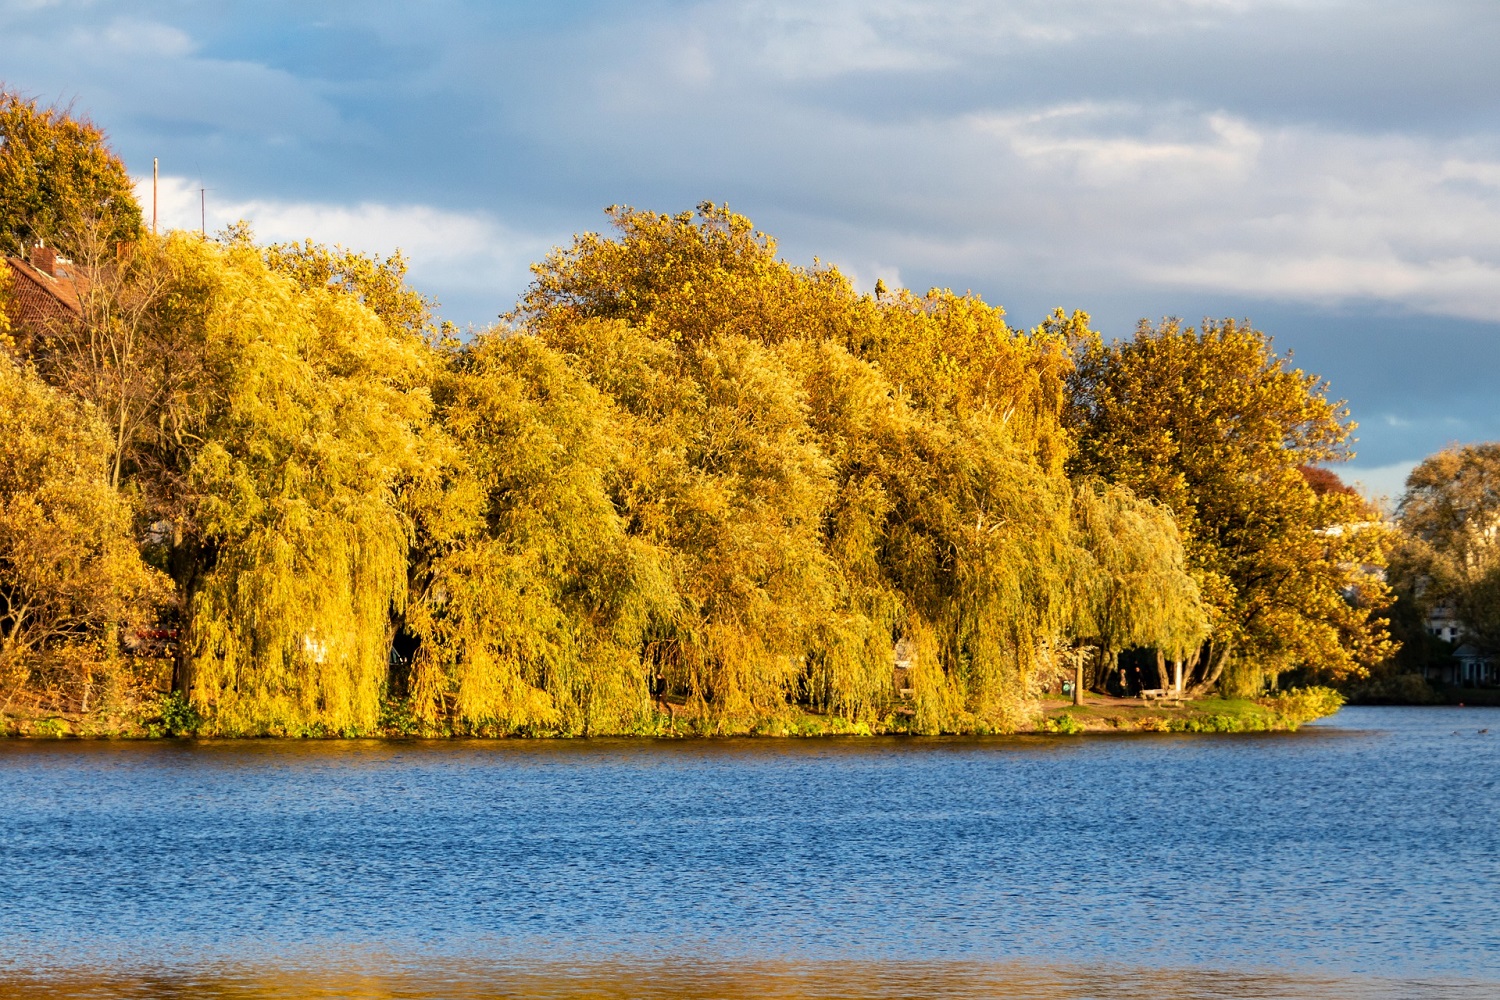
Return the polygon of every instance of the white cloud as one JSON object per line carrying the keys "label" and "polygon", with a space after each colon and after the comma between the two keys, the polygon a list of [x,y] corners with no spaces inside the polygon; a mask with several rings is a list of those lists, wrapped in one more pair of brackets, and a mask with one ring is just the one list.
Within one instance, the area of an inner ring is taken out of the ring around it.
{"label": "white cloud", "polygon": [[[965,115],[911,127],[824,119],[807,125],[799,137],[822,146],[815,160],[841,189],[834,210],[890,219],[909,202],[911,216],[864,246],[863,254],[941,273],[1032,278],[1097,290],[1147,286],[1325,305],[1374,300],[1426,314],[1494,321],[1500,314],[1500,157],[1488,156],[1469,139],[1444,143],[1393,136],[1365,136],[1306,126],[1271,126],[1225,112],[1118,104],[1075,103]],[[901,150],[945,150],[946,156],[925,158]]]}
{"label": "white cloud", "polygon": [[102,29],[79,29],[72,35],[72,44],[101,51],[109,51],[122,56],[142,58],[181,58],[192,54],[196,47],[192,39],[185,32],[168,25],[121,18]]}
{"label": "white cloud", "polygon": [[1388,511],[1392,510],[1405,491],[1405,480],[1417,463],[1416,461],[1402,461],[1383,465],[1367,467],[1355,466],[1340,467],[1335,470],[1340,477],[1367,498]]}
{"label": "white cloud", "polygon": [[[259,242],[299,242],[306,239],[382,256],[400,250],[408,261],[410,280],[422,291],[443,300],[451,296],[491,299],[489,319],[513,305],[516,292],[529,281],[529,265],[543,257],[560,239],[520,231],[484,213],[454,213],[423,205],[389,205],[370,202],[350,205],[256,199],[222,200],[209,191],[205,212],[199,186],[183,177],[163,176],[158,187],[158,217],[161,230],[206,228],[210,235],[241,219],[250,223]],[[149,220],[152,194],[150,177],[136,182],[136,194]]]}
{"label": "white cloud", "polygon": [[1253,15],[1325,10],[1347,6],[1347,0],[1010,0],[1001,4],[988,0],[824,0],[812,5],[792,0],[734,0],[705,5],[697,15],[703,21],[733,24],[736,44],[749,47],[757,64],[788,80],[821,80],[845,74],[877,71],[922,72],[958,68],[975,57],[995,58],[1030,49],[1054,49],[1088,38],[1167,35],[1238,23]]}

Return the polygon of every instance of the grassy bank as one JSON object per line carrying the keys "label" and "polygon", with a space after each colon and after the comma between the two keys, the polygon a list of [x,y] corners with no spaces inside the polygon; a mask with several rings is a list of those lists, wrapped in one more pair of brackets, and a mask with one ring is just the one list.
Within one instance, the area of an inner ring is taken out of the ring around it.
{"label": "grassy bank", "polygon": [[1038,730],[1066,734],[1109,732],[1154,732],[1231,733],[1269,731],[1293,731],[1306,722],[1333,714],[1342,704],[1342,698],[1327,688],[1310,688],[1257,699],[1204,698],[1184,701],[1178,704],[1146,703],[1136,699],[1090,697],[1082,707],[1056,700],[1045,703]]}
{"label": "grassy bank", "polygon": [[[955,730],[955,734],[1031,734],[1072,735],[1131,732],[1228,733],[1293,730],[1307,721],[1334,713],[1343,702],[1337,693],[1325,688],[1309,688],[1257,699],[1208,698],[1166,703],[1091,695],[1082,707],[1056,699],[1040,699],[1013,729],[999,730],[977,727]],[[684,738],[715,736],[818,737],[918,734],[912,713],[901,706],[863,720],[793,711],[769,718],[707,720],[682,705],[658,701],[634,728],[620,732],[589,734],[536,729],[475,728],[458,730],[424,725],[415,720],[403,702],[388,701],[378,725],[370,731],[326,731],[318,729],[285,729],[235,735],[289,738],[510,737],[560,737],[597,735]],[[80,738],[147,739],[207,735],[210,729],[196,712],[173,695],[151,692],[139,697],[107,702],[89,712],[13,709],[0,714],[0,736],[14,738]]]}

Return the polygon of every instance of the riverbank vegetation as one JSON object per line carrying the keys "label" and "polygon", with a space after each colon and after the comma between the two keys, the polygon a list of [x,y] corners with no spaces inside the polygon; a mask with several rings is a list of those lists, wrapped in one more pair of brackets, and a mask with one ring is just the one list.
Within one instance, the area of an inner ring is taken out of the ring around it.
{"label": "riverbank vegetation", "polygon": [[[1131,340],[1107,344],[1076,311],[1021,329],[975,295],[856,287],[834,266],[790,264],[749,220],[713,203],[675,215],[611,208],[612,232],[582,234],[535,266],[533,284],[496,327],[460,338],[405,281],[404,263],[315,244],[261,245],[244,225],[214,237],[146,233],[127,190],[69,188],[66,213],[37,209],[65,196],[39,189],[15,158],[48,129],[84,130],[87,153],[121,170],[93,127],[9,95],[0,100],[0,238],[21,249],[54,248],[68,257],[77,309],[46,311],[15,291],[26,264],[10,266],[0,384],[0,714],[12,731],[208,735],[1004,732],[1055,728],[1045,699],[1070,684],[1118,694],[1180,686],[1186,696],[1270,697],[1285,673],[1319,684],[1358,676],[1390,653],[1381,574],[1389,533],[1358,497],[1312,467],[1344,458],[1353,424],[1324,382],[1295,368],[1264,333],[1237,322],[1143,324]],[[1290,726],[1338,705],[1311,694],[1255,716]]]}

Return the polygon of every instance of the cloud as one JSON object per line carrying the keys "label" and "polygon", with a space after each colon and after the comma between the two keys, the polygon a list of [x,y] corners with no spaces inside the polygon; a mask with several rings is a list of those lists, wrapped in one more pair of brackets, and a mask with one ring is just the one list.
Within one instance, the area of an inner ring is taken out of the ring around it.
{"label": "cloud", "polygon": [[[179,225],[196,226],[196,187],[209,186],[210,228],[245,213],[266,237],[312,237],[381,252],[400,245],[411,254],[413,279],[476,322],[510,305],[528,277],[524,265],[571,232],[601,226],[600,208],[615,202],[674,212],[711,198],[750,214],[794,260],[834,260],[858,282],[973,288],[1028,323],[1055,304],[1090,308],[1123,334],[1137,315],[1276,315],[1279,345],[1295,346],[1366,412],[1413,417],[1411,433],[1366,421],[1376,462],[1417,452],[1440,429],[1419,411],[1459,412],[1458,399],[1488,398],[1500,341],[1500,127],[1492,96],[1500,90],[1500,25],[1490,0],[831,0],[654,0],[650,4],[398,3],[199,5],[147,0],[119,9],[82,1],[47,5],[0,1],[0,59],[10,83],[46,97],[72,98],[107,127],[137,174],[157,155],[187,197]],[[1500,434],[1500,420],[1464,403],[1465,435]]]}
{"label": "cloud", "polygon": [[1404,494],[1406,478],[1418,463],[1414,461],[1402,461],[1384,465],[1364,467],[1352,466],[1341,467],[1334,470],[1344,481],[1355,488],[1363,495],[1389,512],[1393,512],[1395,505]]}
{"label": "cloud", "polygon": [[102,30],[78,29],[70,40],[76,45],[131,58],[156,58],[173,59],[192,55],[196,48],[194,42],[185,32],[168,25],[122,18],[114,21]]}
{"label": "cloud", "polygon": [[[248,221],[260,242],[300,242],[306,239],[382,256],[399,250],[408,261],[410,279],[416,287],[446,303],[458,302],[458,308],[442,310],[444,316],[462,325],[484,325],[515,304],[515,294],[529,281],[529,264],[540,259],[561,240],[522,231],[482,213],[459,214],[424,205],[388,205],[368,202],[350,205],[256,199],[225,201],[216,197],[209,199],[205,212],[198,185],[183,177],[163,176],[158,186],[159,228],[196,230],[205,225],[210,235],[239,220]],[[149,214],[152,194],[150,177],[136,181],[136,195]]]}

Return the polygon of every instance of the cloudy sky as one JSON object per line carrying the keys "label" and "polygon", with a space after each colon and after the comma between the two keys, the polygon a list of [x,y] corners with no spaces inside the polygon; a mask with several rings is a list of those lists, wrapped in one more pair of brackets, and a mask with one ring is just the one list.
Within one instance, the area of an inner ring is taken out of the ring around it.
{"label": "cloudy sky", "polygon": [[405,250],[416,281],[457,324],[486,325],[515,301],[531,262],[576,231],[599,228],[609,203],[676,212],[710,198],[750,215],[794,261],[832,260],[861,282],[971,289],[1006,308],[1014,325],[1032,325],[1054,306],[1088,309],[1106,335],[1126,335],[1140,317],[1246,316],[1349,401],[1362,429],[1348,477],[1393,494],[1411,463],[1446,444],[1500,438],[1500,3],[1492,0],[744,0],[320,2],[0,0],[0,81],[46,101],[72,102],[106,128],[134,174],[148,180],[153,156],[161,158],[163,224],[197,227],[203,187],[210,230],[244,216],[263,238],[311,237],[371,251]]}

